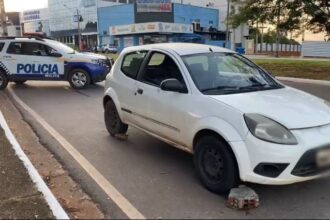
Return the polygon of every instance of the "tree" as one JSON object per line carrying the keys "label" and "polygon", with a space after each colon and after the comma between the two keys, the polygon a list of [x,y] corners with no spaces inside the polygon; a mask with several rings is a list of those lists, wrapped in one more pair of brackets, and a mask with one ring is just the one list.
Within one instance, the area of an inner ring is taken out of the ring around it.
{"label": "tree", "polygon": [[300,18],[303,12],[301,9],[303,0],[239,0],[232,0],[234,3],[239,5],[238,13],[232,14],[230,17],[229,22],[234,28],[238,26],[242,23],[248,23],[251,25],[257,24],[257,25],[261,23],[270,25],[275,26],[276,32],[276,36],[277,52],[279,48],[280,34],[282,32],[292,31],[298,29],[300,26]]}
{"label": "tree", "polygon": [[315,33],[325,32],[326,34],[327,40],[330,40],[330,1],[328,0],[296,0],[298,3],[302,5],[302,10],[305,15],[306,15],[307,19],[306,25],[308,29],[314,32]]}

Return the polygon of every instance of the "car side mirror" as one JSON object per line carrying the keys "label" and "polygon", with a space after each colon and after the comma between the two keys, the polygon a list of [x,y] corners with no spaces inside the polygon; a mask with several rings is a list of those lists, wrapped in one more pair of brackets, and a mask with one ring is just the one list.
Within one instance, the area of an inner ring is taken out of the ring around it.
{"label": "car side mirror", "polygon": [[62,54],[61,54],[57,52],[53,52],[51,55],[51,56],[56,57],[62,57]]}
{"label": "car side mirror", "polygon": [[167,79],[161,82],[160,88],[164,91],[168,91],[182,93],[188,93],[188,90],[186,86],[178,80],[173,78],[169,79]]}

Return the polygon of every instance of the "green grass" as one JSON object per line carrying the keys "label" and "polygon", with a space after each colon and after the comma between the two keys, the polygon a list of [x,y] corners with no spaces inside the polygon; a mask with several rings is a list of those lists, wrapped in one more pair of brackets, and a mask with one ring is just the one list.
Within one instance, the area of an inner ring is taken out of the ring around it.
{"label": "green grass", "polygon": [[262,67],[276,76],[303,78],[321,80],[330,80],[330,61],[304,60],[299,60],[281,59],[275,60],[277,59],[253,59],[253,61]]}

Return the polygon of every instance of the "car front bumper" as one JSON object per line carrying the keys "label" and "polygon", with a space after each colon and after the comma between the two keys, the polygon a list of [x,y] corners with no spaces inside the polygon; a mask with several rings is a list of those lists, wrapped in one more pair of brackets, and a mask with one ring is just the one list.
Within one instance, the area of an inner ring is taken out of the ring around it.
{"label": "car front bumper", "polygon": [[245,141],[233,142],[230,143],[237,159],[240,172],[240,176],[242,181],[252,182],[261,184],[278,185],[283,185],[310,180],[321,177],[330,175],[330,167],[319,168],[316,163],[316,155],[319,150],[330,149],[330,125],[318,127],[314,128],[292,130],[291,132],[294,134],[298,141],[298,145],[285,145],[270,143],[258,139],[249,133]]}

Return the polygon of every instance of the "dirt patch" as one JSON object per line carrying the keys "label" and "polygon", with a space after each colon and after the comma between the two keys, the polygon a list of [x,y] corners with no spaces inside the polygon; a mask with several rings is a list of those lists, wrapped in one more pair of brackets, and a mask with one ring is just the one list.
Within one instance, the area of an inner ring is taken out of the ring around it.
{"label": "dirt patch", "polygon": [[100,210],[98,205],[94,203],[88,195],[82,191],[81,187],[69,176],[69,174],[55,158],[53,154],[46,149],[39,141],[39,139],[28,124],[23,119],[20,113],[15,107],[5,92],[0,92],[0,109],[5,116],[6,120],[21,146],[22,148],[29,158],[55,196],[68,214],[71,219],[100,219],[105,217],[103,213]]}

